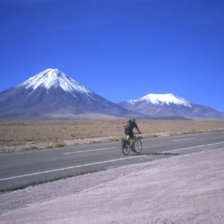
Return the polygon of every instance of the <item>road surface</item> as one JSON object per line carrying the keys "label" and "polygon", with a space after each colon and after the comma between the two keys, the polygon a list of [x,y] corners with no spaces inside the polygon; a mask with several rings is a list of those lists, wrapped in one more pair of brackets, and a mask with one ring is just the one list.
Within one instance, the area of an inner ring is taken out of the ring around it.
{"label": "road surface", "polygon": [[188,135],[182,135],[171,137],[148,138],[143,140],[143,150],[140,155],[132,154],[125,156],[121,153],[121,146],[120,142],[112,142],[97,144],[75,146],[60,148],[26,151],[27,152],[12,152],[8,153],[4,152],[0,152],[0,191],[15,190],[13,189],[23,188],[27,186],[64,178],[107,169],[110,168],[124,166],[130,164],[142,163],[168,157],[197,152],[200,151],[216,149],[224,146],[224,132],[216,132],[212,133],[204,133]]}

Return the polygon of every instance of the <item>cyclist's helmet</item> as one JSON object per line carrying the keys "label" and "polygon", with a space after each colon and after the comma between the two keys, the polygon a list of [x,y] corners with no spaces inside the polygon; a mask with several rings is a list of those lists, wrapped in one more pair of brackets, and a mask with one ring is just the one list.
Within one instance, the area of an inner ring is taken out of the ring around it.
{"label": "cyclist's helmet", "polygon": [[137,120],[134,118],[132,118],[131,121],[134,122]]}

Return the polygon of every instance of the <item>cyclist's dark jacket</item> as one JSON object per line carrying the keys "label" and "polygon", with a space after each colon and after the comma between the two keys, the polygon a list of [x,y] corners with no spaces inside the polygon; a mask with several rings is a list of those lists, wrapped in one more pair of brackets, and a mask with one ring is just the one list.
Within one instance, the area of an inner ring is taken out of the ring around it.
{"label": "cyclist's dark jacket", "polygon": [[133,138],[134,137],[133,130],[134,128],[138,129],[138,128],[137,124],[133,121],[128,121],[128,123],[125,127],[125,134],[130,136],[130,138]]}

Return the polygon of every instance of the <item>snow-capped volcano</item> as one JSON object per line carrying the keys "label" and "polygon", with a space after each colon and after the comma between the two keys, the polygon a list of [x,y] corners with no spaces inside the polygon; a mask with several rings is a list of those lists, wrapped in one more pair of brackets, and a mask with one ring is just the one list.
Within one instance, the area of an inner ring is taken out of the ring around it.
{"label": "snow-capped volcano", "polygon": [[17,119],[59,119],[102,118],[106,118],[132,116],[136,115],[136,113],[127,110],[113,103],[98,95],[57,69],[47,69],[32,77],[15,87],[0,93],[0,118]]}
{"label": "snow-capped volcano", "polygon": [[120,102],[119,105],[129,110],[141,113],[147,116],[155,118],[178,119],[195,119],[199,120],[206,119],[217,119],[224,120],[224,114],[206,106],[190,103],[183,98],[170,93],[167,94],[149,94],[135,100],[129,100]]}
{"label": "snow-capped volcano", "polygon": [[113,103],[95,93],[57,69],[47,69],[32,77],[18,85],[17,86],[0,93],[0,118],[7,119],[91,119],[104,119],[122,117],[131,117],[173,119],[217,119],[224,120],[224,114],[211,108],[200,105],[190,103],[183,98],[170,93],[168,94],[148,94],[136,100],[132,100],[124,101],[118,104]]}
{"label": "snow-capped volcano", "polygon": [[53,88],[51,87],[57,88],[59,87],[65,91],[68,92],[72,93],[74,91],[83,92],[81,93],[88,94],[92,92],[86,88],[73,79],[67,76],[62,72],[57,69],[46,69],[40,73],[30,78],[18,86],[23,86],[27,89],[31,88],[35,90],[39,87],[44,87],[47,89]]}
{"label": "snow-capped volcano", "polygon": [[169,105],[173,104],[186,106],[187,107],[191,107],[190,103],[183,98],[173,95],[175,94],[169,93],[167,94],[149,94],[144,96],[139,99],[135,100],[130,100],[127,102],[133,103],[142,102],[140,101],[145,101],[153,104],[160,105],[165,104]]}

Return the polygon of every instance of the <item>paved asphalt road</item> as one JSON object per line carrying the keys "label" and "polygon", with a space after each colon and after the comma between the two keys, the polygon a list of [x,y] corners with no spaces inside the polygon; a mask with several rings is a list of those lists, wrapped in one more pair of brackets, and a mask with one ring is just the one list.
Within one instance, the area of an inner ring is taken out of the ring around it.
{"label": "paved asphalt road", "polygon": [[144,139],[143,142],[143,150],[141,154],[137,155],[133,153],[128,156],[124,156],[121,152],[121,146],[120,142],[111,142],[98,144],[66,147],[61,148],[37,150],[22,152],[0,153],[0,191],[11,190],[25,187],[26,186],[63,178],[79,175],[100,170],[132,164],[141,163],[178,155],[191,153],[218,148],[224,148],[224,132],[215,133],[206,133],[168,137],[163,137]]}

